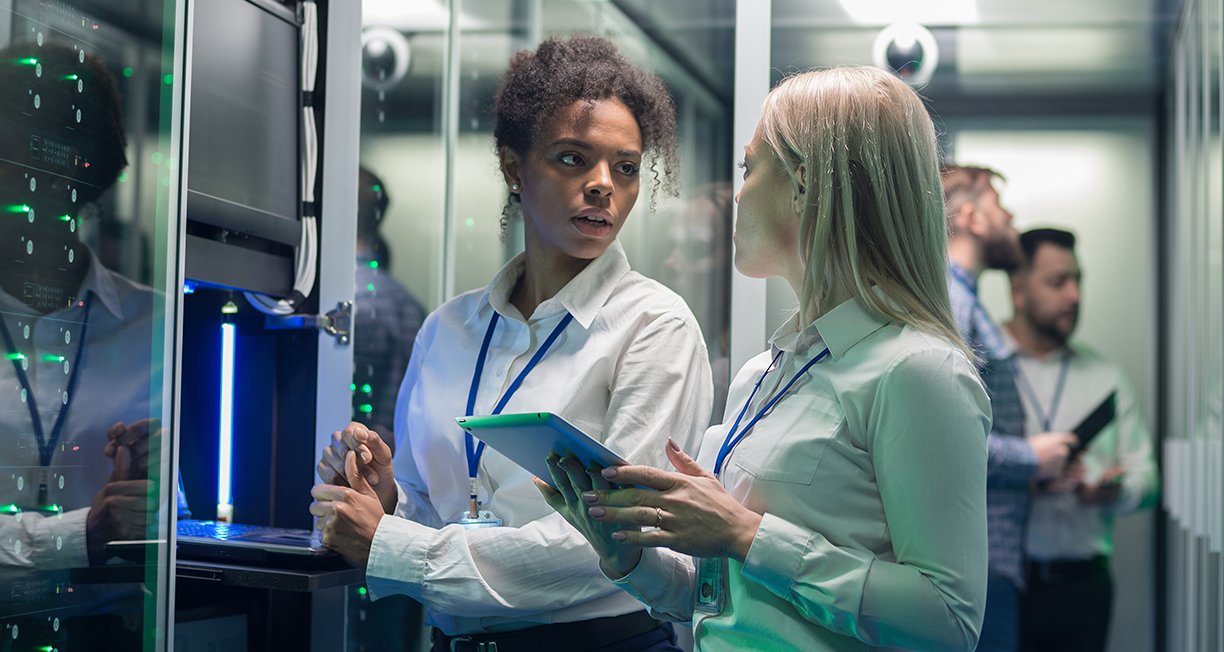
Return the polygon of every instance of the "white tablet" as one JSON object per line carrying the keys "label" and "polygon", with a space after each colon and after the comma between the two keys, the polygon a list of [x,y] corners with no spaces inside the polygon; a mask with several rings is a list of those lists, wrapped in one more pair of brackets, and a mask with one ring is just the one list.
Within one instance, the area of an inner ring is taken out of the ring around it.
{"label": "white tablet", "polygon": [[545,460],[554,453],[564,457],[570,453],[586,466],[593,464],[603,467],[623,466],[629,463],[557,415],[544,412],[485,416],[456,417],[456,421],[463,429],[552,486],[552,478]]}

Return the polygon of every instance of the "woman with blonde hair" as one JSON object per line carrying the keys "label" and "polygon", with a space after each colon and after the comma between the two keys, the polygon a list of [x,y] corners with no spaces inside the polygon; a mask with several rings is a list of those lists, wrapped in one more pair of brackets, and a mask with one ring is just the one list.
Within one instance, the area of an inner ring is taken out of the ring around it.
{"label": "woman with blonde hair", "polygon": [[985,593],[987,556],[985,502],[986,438],[990,423],[990,403],[951,318],[944,274],[946,237],[934,128],[919,97],[896,78],[876,69],[851,67],[804,73],[786,79],[768,95],[756,134],[745,150],[743,187],[738,196],[736,268],[750,277],[783,277],[800,298],[798,311],[770,340],[770,350],[747,362],[731,385],[725,423],[707,430],[696,461],[671,444],[666,452],[678,473],[638,465],[589,471],[569,458],[551,461],[556,491],[537,479],[539,490],[594,546],[605,574],[650,607],[655,616],[691,623],[700,650],[745,649],[860,650],[879,647],[972,650],[978,637]]}

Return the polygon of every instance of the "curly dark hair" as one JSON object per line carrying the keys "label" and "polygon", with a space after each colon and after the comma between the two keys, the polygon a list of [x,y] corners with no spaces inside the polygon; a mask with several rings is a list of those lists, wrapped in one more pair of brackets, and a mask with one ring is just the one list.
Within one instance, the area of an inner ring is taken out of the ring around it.
{"label": "curly dark hair", "polygon": [[[658,76],[632,65],[609,39],[593,36],[551,37],[543,41],[534,52],[526,50],[516,52],[500,81],[495,99],[494,137],[497,150],[506,147],[525,156],[559,111],[577,101],[616,98],[629,108],[640,128],[645,152],[653,155],[650,165],[653,178],[650,206],[653,211],[657,203],[655,196],[660,189],[672,196],[678,195],[678,145],[674,104],[670,94]],[[510,201],[517,201],[517,195],[511,194]],[[503,214],[503,227],[508,218]]]}

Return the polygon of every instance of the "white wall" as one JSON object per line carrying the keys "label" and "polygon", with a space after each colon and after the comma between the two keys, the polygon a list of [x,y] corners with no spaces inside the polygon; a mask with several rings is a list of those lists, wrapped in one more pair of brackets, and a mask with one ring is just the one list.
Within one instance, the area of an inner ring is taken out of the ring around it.
{"label": "white wall", "polygon": [[[1134,383],[1148,424],[1154,424],[1157,391],[1156,342],[1156,238],[1157,220],[1154,122],[1146,118],[1070,119],[948,120],[957,163],[992,166],[1008,178],[1001,192],[1002,204],[1013,212],[1019,230],[1042,226],[1065,228],[1078,234],[1077,249],[1084,274],[1081,316],[1077,337],[1120,363]],[[1154,512],[1146,511],[1117,521],[1113,564],[1116,584],[1110,651],[1154,650]],[[982,300],[997,321],[1005,321],[1012,313],[1007,278],[1002,272],[988,272],[982,276]]]}

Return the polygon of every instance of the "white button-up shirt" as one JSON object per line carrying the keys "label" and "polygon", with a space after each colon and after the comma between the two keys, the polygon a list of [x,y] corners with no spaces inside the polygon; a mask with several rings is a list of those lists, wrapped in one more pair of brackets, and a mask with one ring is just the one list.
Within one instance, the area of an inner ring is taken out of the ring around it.
{"label": "white button-up shirt", "polygon": [[[0,566],[48,569],[87,565],[85,523],[92,500],[111,475],[115,464],[103,454],[108,441],[107,430],[119,420],[129,425],[152,416],[151,389],[160,387],[162,370],[151,362],[155,291],[107,270],[90,254],[90,265],[78,297],[92,303],[84,343],[78,336],[87,310],[78,304],[43,316],[35,313],[18,299],[0,291],[0,317],[29,364],[25,372],[36,400],[45,437],[49,437],[65,405],[63,398],[73,373],[79,375],[48,467],[41,466],[29,405],[21,400],[22,385],[10,360],[0,360],[0,431],[10,443],[0,449],[0,504],[14,504],[27,508],[37,506],[39,485],[48,485],[48,501],[61,506],[66,512],[50,518],[35,512],[0,516]],[[80,366],[73,369],[81,346]],[[44,356],[64,357],[62,362]]]}
{"label": "white button-up shirt", "polygon": [[854,300],[843,303],[800,332],[794,319],[771,339],[772,350],[749,360],[731,385],[724,424],[706,431],[698,461],[710,470],[733,421],[778,350],[784,352],[778,368],[770,372],[744,418],[744,422],[811,359],[827,346],[831,355],[816,365],[747,435],[725,461],[720,478],[732,495],[764,517],[744,563],[728,560],[724,570],[724,609],[713,617],[693,610],[694,565],[690,557],[664,549],[647,550],[639,566],[618,582],[650,607],[656,616],[692,622],[700,650],[784,649],[803,650],[869,650],[878,646],[920,649],[973,649],[982,620],[987,572],[985,492],[990,403],[970,360],[946,340],[879,319]]}
{"label": "white button-up shirt", "polygon": [[404,593],[428,605],[432,624],[452,635],[619,615],[642,609],[640,604],[601,576],[595,555],[583,537],[548,506],[532,483],[532,475],[491,448],[485,448],[478,477],[481,505],[503,519],[505,527],[470,529],[445,523],[467,508],[469,491],[464,433],[453,419],[463,415],[476,361],[493,311],[500,314],[477,393],[475,415],[490,414],[500,396],[567,312],[574,318],[506,406],[503,413],[547,411],[556,413],[632,463],[666,467],[665,444],[669,436],[691,452],[707,424],[712,402],[711,374],[701,330],[680,296],[631,270],[620,244],[614,244],[526,320],[508,300],[525,264],[521,254],[505,266],[487,288],[457,296],[430,315],[419,332],[397,404],[395,470],[400,492],[396,514],[383,517],[374,536],[367,569],[367,585],[374,596]]}
{"label": "white button-up shirt", "polygon": [[[1042,358],[1020,351],[1013,358],[1018,370],[1017,381],[1025,408],[1028,436],[1044,432],[1043,418],[1049,416],[1064,357],[1068,363],[1062,392],[1049,425],[1051,432],[1072,430],[1111,393],[1116,391],[1115,419],[1094,437],[1082,456],[1085,482],[1096,482],[1107,468],[1118,465],[1124,469],[1120,499],[1111,506],[1089,506],[1081,503],[1074,492],[1039,494],[1033,497],[1026,539],[1026,555],[1033,560],[1081,560],[1112,553],[1112,522],[1114,516],[1132,512],[1155,499],[1157,472],[1153,456],[1152,435],[1139,409],[1133,387],[1118,366],[1080,343],[1072,343],[1069,347],[1054,351]],[[1015,349],[1014,341],[1009,338],[1009,345]]]}

